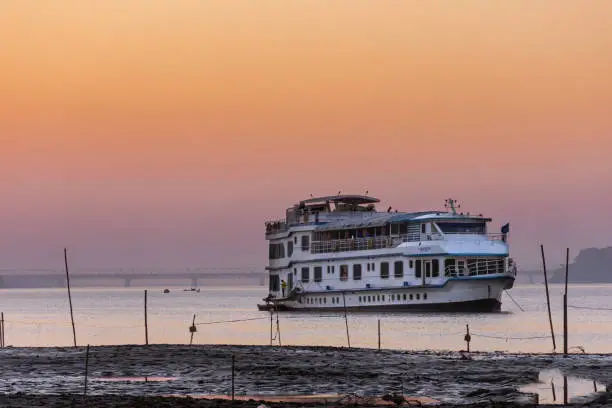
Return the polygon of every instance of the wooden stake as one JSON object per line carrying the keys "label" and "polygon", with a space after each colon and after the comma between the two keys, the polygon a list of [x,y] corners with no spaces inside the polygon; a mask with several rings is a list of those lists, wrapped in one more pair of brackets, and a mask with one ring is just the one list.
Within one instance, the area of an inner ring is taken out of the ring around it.
{"label": "wooden stake", "polygon": [[381,322],[379,318],[378,320],[378,349],[380,352],[381,348]]}
{"label": "wooden stake", "polygon": [[197,330],[196,326],[195,325],[196,314],[194,314],[193,318],[192,325],[190,328],[191,337],[190,338],[190,346],[191,346],[193,342],[193,338],[195,333]]}
{"label": "wooden stake", "polygon": [[466,324],[466,334],[464,338],[465,342],[466,341],[467,347],[467,351],[469,354],[470,350],[470,346],[471,336],[469,330],[469,324]]}
{"label": "wooden stake", "polygon": [[567,405],[568,403],[568,385],[567,376],[564,375],[564,405]]}
{"label": "wooden stake", "polygon": [[347,311],[346,301],[345,296],[345,292],[342,292],[343,297],[344,309],[344,313],[346,330],[348,346],[349,350],[351,348],[350,337],[348,322]]}
{"label": "wooden stake", "polygon": [[276,325],[279,347],[282,347],[281,334],[279,320],[279,314],[277,309],[276,314]]}
{"label": "wooden stake", "polygon": [[73,333],[74,348],[75,347],[77,347],[76,335],[75,322],[74,323],[73,308],[71,298],[70,282],[69,277],[69,273],[67,253],[67,248],[64,248],[65,272],[66,270],[66,280],[68,295],[69,303],[71,318]]}
{"label": "wooden stake", "polygon": [[568,285],[569,260],[569,248],[567,248],[566,253],[566,257],[565,280],[565,289],[563,302],[564,312],[564,357],[567,357],[568,353],[568,324],[567,307]]}
{"label": "wooden stake", "polygon": [[273,309],[270,309],[270,346],[274,345],[273,344]]}
{"label": "wooden stake", "polygon": [[85,375],[84,392],[84,396],[86,399],[87,395],[88,373],[88,367],[89,353],[90,345],[88,344],[86,349],[85,366]]}
{"label": "wooden stake", "polygon": [[0,347],[3,348],[5,347],[4,340],[4,316],[3,312],[1,312],[0,317]]}
{"label": "wooden stake", "polygon": [[145,335],[145,340],[147,346],[149,344],[148,337],[148,325],[147,306],[147,290],[144,290],[144,315]]}
{"label": "wooden stake", "polygon": [[231,391],[232,401],[234,401],[235,397],[235,355],[232,355],[232,380]]}
{"label": "wooden stake", "polygon": [[553,352],[556,351],[556,343],[552,318],[551,311],[549,291],[548,283],[547,278],[547,272],[545,258],[543,245],[541,245],[541,253],[543,266],[543,270],[545,282],[545,286],[547,303],[551,335],[553,346]]}

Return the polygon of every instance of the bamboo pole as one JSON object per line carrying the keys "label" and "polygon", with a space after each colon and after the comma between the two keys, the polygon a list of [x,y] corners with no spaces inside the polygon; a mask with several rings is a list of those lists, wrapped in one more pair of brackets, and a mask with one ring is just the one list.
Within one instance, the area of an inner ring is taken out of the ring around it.
{"label": "bamboo pole", "polygon": [[147,291],[145,288],[144,293],[144,315],[145,335],[145,340],[147,346],[149,344],[148,337],[148,325],[147,306]]}
{"label": "bamboo pole", "polygon": [[568,353],[568,324],[567,307],[568,285],[569,263],[569,248],[567,248],[566,253],[565,281],[565,289],[563,302],[564,304],[564,357],[567,357]]}
{"label": "bamboo pole", "polygon": [[89,353],[90,347],[89,343],[86,348],[85,368],[85,373],[84,392],[84,396],[86,399],[87,395],[88,375]]}
{"label": "bamboo pole", "polygon": [[551,334],[552,341],[553,345],[553,353],[556,349],[556,343],[552,318],[548,283],[547,276],[547,272],[543,245],[541,245],[541,252],[545,285],[547,304]]}
{"label": "bamboo pole", "polygon": [[381,322],[379,318],[378,320],[378,349],[380,352],[381,348]]}
{"label": "bamboo pole", "polygon": [[70,283],[69,276],[69,271],[67,253],[67,248],[64,248],[65,272],[66,270],[66,280],[68,295],[70,311],[73,334],[74,347],[77,347],[76,334],[75,324],[74,319],[72,302],[71,297]]}
{"label": "bamboo pole", "polygon": [[346,301],[345,296],[345,292],[342,292],[343,297],[344,309],[344,313],[346,330],[348,346],[349,350],[351,348],[350,337],[348,322],[347,311]]}

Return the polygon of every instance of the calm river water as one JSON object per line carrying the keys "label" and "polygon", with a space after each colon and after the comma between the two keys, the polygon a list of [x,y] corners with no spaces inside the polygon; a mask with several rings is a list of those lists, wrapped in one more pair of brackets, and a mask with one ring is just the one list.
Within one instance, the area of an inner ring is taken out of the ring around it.
{"label": "calm river water", "polygon": [[[464,338],[467,323],[470,327],[472,338],[471,349],[475,351],[552,352],[544,285],[518,285],[509,292],[524,312],[505,294],[501,313],[493,314],[349,313],[348,318],[351,346],[377,348],[377,320],[381,320],[382,348],[414,350],[458,350],[465,347]],[[180,288],[170,288],[171,292],[165,295],[159,287],[148,288],[149,343],[185,344],[189,342],[189,327],[195,313],[198,330],[194,337],[195,344],[270,344],[270,322],[268,313],[258,311],[256,305],[266,294],[266,287],[256,286],[202,288],[199,293],[185,292]],[[145,340],[143,301],[143,288],[75,288],[72,293],[78,345],[143,344]],[[68,346],[72,344],[72,332],[66,289],[13,289],[0,291],[0,311],[4,312],[6,344],[14,346]],[[569,309],[569,343],[571,347],[580,346],[589,353],[612,351],[612,285],[570,285],[568,305],[579,307]],[[283,345],[306,345],[347,346],[344,316],[340,314],[324,314],[280,313],[279,322]],[[551,285],[551,298],[558,351],[562,350],[562,285]],[[209,324],[203,323],[249,319],[244,321]]]}

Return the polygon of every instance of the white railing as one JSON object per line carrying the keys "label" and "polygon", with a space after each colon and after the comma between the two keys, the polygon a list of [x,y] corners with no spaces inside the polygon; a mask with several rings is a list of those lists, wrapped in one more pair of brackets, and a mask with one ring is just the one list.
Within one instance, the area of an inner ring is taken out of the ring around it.
{"label": "white railing", "polygon": [[265,224],[266,230],[266,234],[270,234],[287,231],[289,228],[288,223],[283,218],[282,220],[268,221]]}
{"label": "white railing", "polygon": [[396,247],[404,242],[413,242],[435,240],[440,240],[444,237],[438,233],[430,234],[411,233],[393,237],[389,236],[345,239],[318,241],[311,242],[311,253],[315,254],[322,253],[352,251],[392,248]]}
{"label": "white railing", "polygon": [[452,238],[457,239],[457,235],[459,239],[464,238],[472,240],[485,237],[484,238],[491,241],[504,241],[505,237],[505,234],[497,233],[485,233],[463,232],[453,232],[451,233],[445,233],[444,236],[448,238]]}
{"label": "white railing", "polygon": [[480,259],[474,258],[472,260],[462,263],[462,267],[455,265],[445,267],[445,276],[449,277],[472,276],[476,276],[494,274],[499,274],[509,272],[511,272],[506,270],[504,258],[490,259]]}

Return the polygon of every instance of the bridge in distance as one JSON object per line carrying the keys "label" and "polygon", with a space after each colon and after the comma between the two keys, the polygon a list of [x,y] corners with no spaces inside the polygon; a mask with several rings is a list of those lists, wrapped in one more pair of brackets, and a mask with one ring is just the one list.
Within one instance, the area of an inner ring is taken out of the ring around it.
{"label": "bridge in distance", "polygon": [[[76,268],[70,270],[70,281],[77,283],[85,281],[116,280],[123,281],[123,286],[130,287],[133,281],[142,280],[165,280],[185,280],[191,283],[191,287],[198,287],[201,281],[214,280],[230,280],[248,282],[257,282],[262,286],[266,284],[267,273],[263,271],[257,271],[252,268],[198,268],[163,269],[147,268],[119,268],[111,269],[91,268],[87,269]],[[0,269],[0,288],[7,287],[7,282],[13,279],[27,279],[31,281],[50,282],[53,286],[66,287],[66,271],[59,269]]]}

